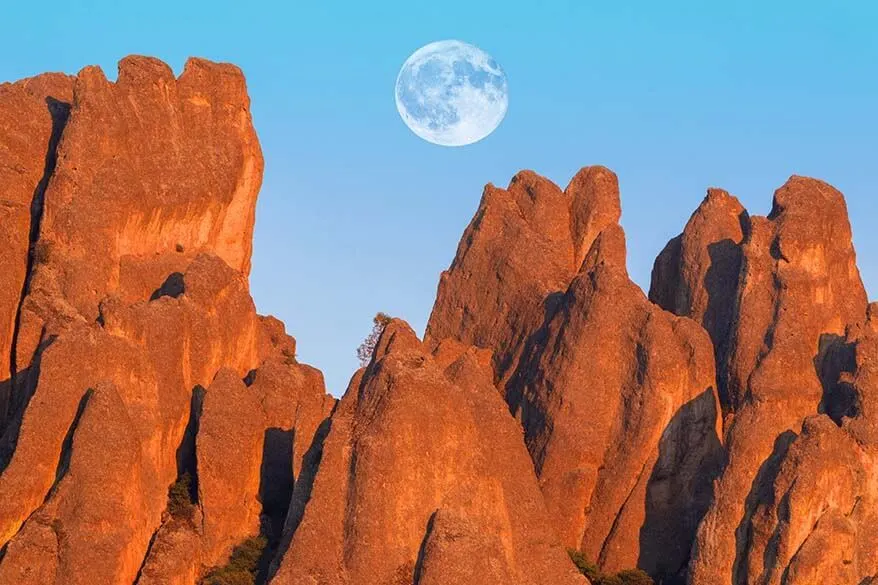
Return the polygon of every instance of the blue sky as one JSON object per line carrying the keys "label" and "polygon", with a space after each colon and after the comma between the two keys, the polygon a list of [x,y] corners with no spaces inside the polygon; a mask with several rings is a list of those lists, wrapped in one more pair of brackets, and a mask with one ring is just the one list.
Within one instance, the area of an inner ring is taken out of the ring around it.
{"label": "blue sky", "polygon": [[[259,201],[251,288],[259,310],[282,318],[299,343],[299,358],[323,369],[330,391],[341,393],[356,365],[355,350],[379,309],[403,317],[422,332],[431,308],[440,271],[447,267],[486,182],[505,186],[516,170],[529,167],[564,185],[581,165],[605,164],[619,173],[632,278],[647,287],[652,260],[668,239],[679,232],[709,186],[723,187],[738,195],[752,213],[768,213],[772,194],[792,173],[821,177],[846,192],[862,274],[872,295],[878,290],[878,34],[878,7],[872,1],[598,2],[582,0],[537,2],[450,0],[435,3],[326,1],[253,2],[126,2],[61,0],[49,3],[8,3],[0,24],[0,80],[12,80],[51,70],[74,73],[87,64],[99,64],[113,77],[118,58],[133,53],[160,56],[179,72],[189,54],[234,62],[247,73],[254,118],[266,158],[265,182]],[[510,104],[506,120],[492,136],[470,147],[447,149],[420,140],[403,125],[394,107],[393,86],[399,67],[411,52],[429,42],[451,37],[476,44],[494,56],[509,76]]]}

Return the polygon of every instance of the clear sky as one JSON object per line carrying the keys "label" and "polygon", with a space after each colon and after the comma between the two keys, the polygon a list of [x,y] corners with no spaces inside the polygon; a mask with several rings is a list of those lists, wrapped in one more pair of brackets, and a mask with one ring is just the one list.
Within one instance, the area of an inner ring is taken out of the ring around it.
{"label": "clear sky", "polygon": [[[57,0],[53,2],[5,2],[0,19],[0,80],[13,80],[46,71],[75,72],[87,64],[100,64],[112,79],[118,59],[131,52],[161,57],[179,73],[188,55],[235,62],[247,73],[254,118],[266,159],[266,174],[258,208],[251,287],[259,310],[282,318],[298,341],[299,358],[324,370],[329,389],[340,394],[356,365],[355,350],[379,309],[404,318],[422,332],[431,308],[440,271],[447,267],[487,181],[504,186],[518,169],[531,168],[564,186],[580,166],[602,163],[619,173],[631,276],[646,287],[653,259],[668,239],[679,232],[709,186],[723,187],[738,195],[752,213],[768,213],[772,192],[794,173],[824,178],[847,194],[862,274],[872,295],[878,290],[878,6],[872,1],[632,1],[626,2],[445,0],[438,2],[295,0],[281,2]],[[393,89],[398,69],[411,52],[430,41],[453,38],[473,43],[494,56],[509,76],[510,112],[498,130],[482,142],[455,150],[420,140],[403,125],[394,106]]]}

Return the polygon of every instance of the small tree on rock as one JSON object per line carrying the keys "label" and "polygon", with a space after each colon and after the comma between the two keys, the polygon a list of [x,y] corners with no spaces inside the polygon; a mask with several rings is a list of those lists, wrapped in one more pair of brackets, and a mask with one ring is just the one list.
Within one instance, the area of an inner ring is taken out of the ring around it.
{"label": "small tree on rock", "polygon": [[379,339],[385,328],[393,318],[384,312],[378,312],[373,319],[373,326],[371,331],[357,349],[357,356],[360,362],[361,367],[367,366],[371,360]]}

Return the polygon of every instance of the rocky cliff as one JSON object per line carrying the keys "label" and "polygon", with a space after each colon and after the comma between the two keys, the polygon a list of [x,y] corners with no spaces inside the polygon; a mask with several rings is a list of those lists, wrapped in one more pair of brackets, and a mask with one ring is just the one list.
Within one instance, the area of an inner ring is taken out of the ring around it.
{"label": "rocky cliff", "polygon": [[0,264],[0,585],[267,583],[282,585],[572,585],[666,583],[754,585],[878,582],[878,325],[860,280],[843,196],[824,182],[795,176],[777,191],[768,217],[751,216],[730,193],[712,188],[684,228],[657,257],[648,296],[628,277],[618,181],[606,167],[584,167],[564,190],[529,170],[520,172],[504,190],[489,184],[440,286],[423,341],[400,319],[386,324],[368,366],[355,373],[340,401],[325,394],[321,372],[297,361],[295,341],[277,319],[258,315],[247,288],[256,202],[263,165],[242,73],[233,66],[191,59],[179,77],[155,58],[127,57],[114,83],[92,66],[73,76],[50,74],[0,86]]}
{"label": "rocky cliff", "polygon": [[[192,59],[177,79],[165,64],[150,58],[130,57],[120,62],[118,80],[111,84],[98,68],[86,68],[74,77],[49,75],[0,86],[0,186],[4,215],[2,321],[3,433],[0,484],[0,583],[192,583],[208,567],[223,564],[237,543],[260,532],[273,543],[279,542],[296,475],[312,439],[335,402],[324,393],[321,373],[295,361],[295,344],[278,321],[257,316],[247,284],[256,198],[261,183],[262,156],[251,121],[244,79],[238,68]],[[168,488],[184,483],[189,486],[173,507]]]}

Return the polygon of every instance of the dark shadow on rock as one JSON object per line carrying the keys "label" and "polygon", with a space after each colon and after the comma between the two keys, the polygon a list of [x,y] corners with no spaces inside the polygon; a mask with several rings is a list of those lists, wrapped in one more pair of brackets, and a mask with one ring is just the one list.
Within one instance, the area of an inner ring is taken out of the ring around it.
{"label": "dark shadow on rock", "polygon": [[45,502],[49,501],[69,469],[72,453],[73,440],[81,418],[93,393],[93,389],[88,389],[81,398],[74,418],[70,425],[63,441],[58,463],[56,469],[55,478],[53,483],[45,498]]}
{"label": "dark shadow on rock", "polygon": [[783,254],[780,243],[780,239],[777,235],[770,243],[769,253],[772,259],[779,261],[783,261],[789,263],[789,259]]}
{"label": "dark shadow on rock", "polygon": [[698,526],[713,500],[713,484],[725,464],[725,452],[716,431],[716,404],[712,389],[707,389],[697,397],[684,404],[674,415],[664,430],[659,443],[659,453],[646,487],[645,519],[639,534],[640,553],[637,566],[651,575],[659,583],[685,582],[684,575]]}
{"label": "dark shadow on rock", "polygon": [[198,503],[198,476],[196,442],[206,389],[197,384],[192,391],[189,416],[182,440],[176,451],[177,479],[179,479],[188,473],[191,479],[190,488],[190,498],[193,503]]}
{"label": "dark shadow on rock", "polygon": [[849,381],[849,377],[843,374],[853,374],[856,368],[855,344],[846,342],[843,336],[832,334],[822,334],[819,339],[818,352],[813,361],[814,367],[821,384],[823,392],[818,411],[829,416],[840,427],[844,417],[855,417],[859,411],[859,398],[856,391]]}
{"label": "dark shadow on rock", "polygon": [[13,457],[17,444],[25,412],[36,390],[43,351],[55,341],[55,335],[40,343],[31,361],[31,366],[17,373],[15,377],[7,382],[12,392],[10,410],[10,414],[0,442],[0,474],[4,471]]}
{"label": "dark shadow on rock", "polygon": [[[528,391],[528,387],[534,385],[541,374],[539,364],[541,353],[545,351],[549,336],[548,328],[555,316],[567,306],[565,293],[556,292],[547,296],[543,303],[543,320],[539,327],[530,334],[525,342],[516,368],[503,388],[504,396],[511,414],[519,419],[525,433],[525,437],[547,436],[542,431],[547,424],[546,409],[543,405],[536,404],[534,398]],[[544,458],[544,445],[537,445],[530,441],[526,442],[536,471],[539,476]]]}
{"label": "dark shadow on rock", "polygon": [[174,272],[169,275],[161,286],[153,292],[150,297],[150,301],[156,300],[162,297],[166,297],[177,298],[185,293],[185,288],[184,275],[179,272]]}
{"label": "dark shadow on rock", "polygon": [[423,569],[423,564],[426,553],[426,548],[428,544],[434,528],[437,511],[434,511],[431,515],[427,523],[422,541],[419,547],[417,558],[413,573],[412,581],[413,585],[419,585],[422,577]]}
{"label": "dark shadow on rock", "polygon": [[276,572],[292,541],[293,537],[303,518],[307,505],[310,500],[313,487],[322,459],[324,443],[331,430],[332,424],[332,418],[338,407],[337,401],[329,416],[321,422],[308,449],[303,457],[302,466],[299,477],[295,479],[292,495],[284,523],[282,533],[267,573],[267,579],[270,580]]}
{"label": "dark shadow on rock", "polygon": [[711,264],[705,275],[704,285],[708,298],[702,324],[710,336],[714,346],[715,359],[717,367],[718,393],[723,410],[723,416],[730,410],[731,402],[727,386],[727,359],[729,336],[736,310],[738,285],[742,263],[743,255],[741,247],[730,239],[725,239],[707,246]]}
{"label": "dark shadow on rock", "polygon": [[[545,337],[545,328],[561,305],[565,294],[559,291],[547,295],[542,302],[543,317],[541,322],[531,323],[524,322],[511,326],[511,329],[521,331],[519,337],[512,340],[507,348],[498,348],[494,355],[495,385],[507,377],[510,372],[514,378],[513,367],[518,368],[530,349],[535,345],[542,347],[539,341],[541,337]],[[519,363],[515,364],[518,358]]]}
{"label": "dark shadow on rock", "polygon": [[666,310],[678,315],[688,316],[691,296],[691,289],[681,276],[682,270],[682,235],[678,235],[669,241],[656,258],[652,268],[650,285],[648,297],[651,301]]}
{"label": "dark shadow on rock", "polygon": [[760,503],[765,502],[771,499],[774,482],[780,470],[780,466],[797,434],[789,430],[782,433],[776,438],[771,455],[761,465],[751,485],[751,489],[745,501],[745,508],[744,515],[735,531],[736,545],[736,556],[733,566],[732,585],[743,584],[746,580],[746,569],[748,562],[749,548],[752,528],[751,523],[753,516]]}
{"label": "dark shadow on rock", "polygon": [[[4,436],[7,425],[7,420],[9,416],[10,405],[13,395],[13,378],[9,378],[0,382],[0,437]],[[0,472],[3,468],[3,460],[2,449],[0,449]]]}
{"label": "dark shadow on rock", "polygon": [[292,498],[294,485],[293,464],[293,451],[295,430],[273,427],[265,430],[260,474],[259,499],[262,504],[262,512],[264,531],[270,543],[279,541],[284,523]]}
{"label": "dark shadow on rock", "polygon": [[[13,402],[19,368],[26,370],[27,366],[17,363],[17,341],[21,323],[21,309],[29,291],[34,270],[37,264],[48,261],[47,257],[43,257],[49,249],[45,246],[40,247],[38,242],[43,211],[45,194],[49,181],[54,172],[57,162],[57,148],[69,117],[71,105],[48,96],[45,101],[52,120],[52,130],[46,152],[43,174],[35,187],[31,198],[28,253],[25,276],[20,293],[13,331],[10,355],[10,375],[11,383],[8,389]],[[6,403],[5,410],[0,413],[0,424],[5,432],[5,422],[10,411],[10,404]]]}

